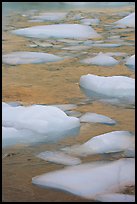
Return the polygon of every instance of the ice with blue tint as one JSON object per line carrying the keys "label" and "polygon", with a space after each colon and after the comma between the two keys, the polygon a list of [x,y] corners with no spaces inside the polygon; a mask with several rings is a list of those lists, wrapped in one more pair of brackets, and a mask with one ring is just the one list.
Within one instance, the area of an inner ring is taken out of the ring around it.
{"label": "ice with blue tint", "polygon": [[43,39],[52,38],[66,38],[77,39],[81,39],[96,38],[101,37],[91,26],[76,24],[51,24],[53,25],[49,25],[35,26],[26,28],[18,29],[10,32],[17,35],[26,36],[24,37],[39,38]]}
{"label": "ice with blue tint", "polygon": [[76,135],[79,133],[80,123],[79,119],[75,117],[70,117],[65,114],[61,109],[52,106],[34,105],[23,107],[25,106],[18,106],[14,107],[7,104],[3,102],[2,105],[2,119],[3,133],[2,144],[3,146],[10,145],[8,138],[10,137],[11,141],[12,144],[23,143],[32,143],[44,141],[47,142],[49,141],[54,142],[66,136]]}
{"label": "ice with blue tint", "polygon": [[90,74],[85,75],[81,76],[80,81],[80,86],[86,95],[92,99],[93,100],[103,99],[107,100],[106,99],[114,100],[114,102],[118,100],[119,101],[123,104],[135,104],[135,79],[129,77],[123,76],[101,76]]}
{"label": "ice with blue tint", "polygon": [[91,48],[88,46],[80,45],[76,45],[74,46],[70,46],[61,48],[64,50],[77,51],[86,50]]}
{"label": "ice with blue tint", "polygon": [[98,25],[100,21],[101,20],[94,18],[96,19],[84,19],[80,20],[81,23],[85,25]]}
{"label": "ice with blue tint", "polygon": [[109,125],[115,125],[116,123],[116,121],[112,119],[111,118],[100,114],[95,113],[91,113],[90,112],[86,113],[82,116],[80,118],[80,122],[96,123],[99,123]]}
{"label": "ice with blue tint", "polygon": [[117,27],[122,28],[131,27],[135,28],[135,13],[136,12],[132,13],[125,17],[120,20],[119,20],[114,23],[115,25],[116,23]]}
{"label": "ice with blue tint", "polygon": [[40,21],[44,22],[42,21],[58,21],[62,20],[66,17],[67,13],[65,12],[53,12],[55,13],[51,12],[46,12],[48,13],[41,13],[37,16],[31,16],[31,19]]}
{"label": "ice with blue tint", "polygon": [[127,186],[134,185],[135,183],[135,159],[131,158],[123,158],[125,159],[121,159],[114,161],[103,161],[93,162],[65,168],[64,169],[51,172],[38,176],[32,178],[32,183],[39,186],[39,187],[48,188],[46,187],[67,191],[70,193],[89,199],[96,199],[96,196],[104,194],[114,193],[120,191],[125,187]]}
{"label": "ice with blue tint", "polygon": [[44,63],[55,62],[63,60],[63,58],[55,55],[53,54],[44,53],[38,52],[27,52],[23,51],[25,52],[13,52],[8,54],[4,54],[2,57],[2,62],[6,64],[12,65],[25,64],[33,64]]}
{"label": "ice with blue tint", "polygon": [[111,193],[109,194],[104,194],[96,196],[96,200],[102,202],[135,202],[135,195],[131,195],[119,193]]}
{"label": "ice with blue tint", "polygon": [[135,70],[135,55],[133,55],[127,59],[125,64],[130,68],[134,70]]}
{"label": "ice with blue tint", "polygon": [[110,132],[96,136],[95,136],[83,144],[81,145],[74,145],[70,147],[66,147],[62,149],[63,151],[77,155],[84,156],[89,155],[100,154],[116,152],[120,152],[129,149],[134,149],[135,142],[135,138],[133,134],[127,131],[112,131],[114,132]]}
{"label": "ice with blue tint", "polygon": [[37,155],[35,155],[39,158],[43,159],[43,160],[59,164],[68,165],[76,165],[81,163],[81,160],[80,159],[69,155],[62,152],[57,151],[51,152],[53,151],[44,151],[46,152],[42,152]]}
{"label": "ice with blue tint", "polygon": [[98,47],[111,48],[119,47],[123,44],[117,43],[96,43],[98,44],[95,43],[91,45],[94,47]]}
{"label": "ice with blue tint", "polygon": [[88,64],[92,64],[102,66],[113,66],[119,63],[117,60],[110,56],[101,52],[98,54],[98,55],[92,58],[88,58],[80,61],[83,63]]}

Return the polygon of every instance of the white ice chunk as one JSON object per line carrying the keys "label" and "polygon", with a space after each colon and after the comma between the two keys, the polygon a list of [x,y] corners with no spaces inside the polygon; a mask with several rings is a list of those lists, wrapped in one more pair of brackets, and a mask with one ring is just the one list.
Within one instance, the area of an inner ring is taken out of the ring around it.
{"label": "white ice chunk", "polygon": [[92,113],[88,112],[90,113],[85,113],[84,115],[80,117],[80,122],[85,122],[100,123],[105,124],[112,125],[116,124],[116,121],[106,116],[100,114]]}
{"label": "white ice chunk", "polygon": [[36,139],[34,139],[37,138],[37,135],[35,135],[35,138],[34,137],[33,138],[34,134],[32,131],[26,130],[18,130],[12,127],[3,127],[2,125],[2,147],[13,146],[11,145],[22,144],[26,144],[30,142],[35,142]]}
{"label": "white ice chunk", "polygon": [[80,62],[82,62],[88,64],[93,64],[103,66],[111,66],[115,65],[119,63],[117,60],[112,57],[107,55],[108,54],[103,54],[101,51],[96,57],[90,58],[85,59]]}
{"label": "white ice chunk", "polygon": [[84,88],[85,93],[91,97],[95,97],[106,98],[104,97],[111,98],[117,98],[126,102],[133,104],[135,103],[135,79],[129,77],[123,76],[110,76],[104,77],[106,76],[100,76],[89,74],[87,75],[85,75],[81,76],[80,81],[80,86]]}
{"label": "white ice chunk", "polygon": [[77,24],[54,24],[52,25],[34,26],[32,27],[24,28],[12,31],[13,34],[24,36],[26,37],[39,38],[45,39],[50,38],[63,38],[80,39],[97,38],[101,36],[90,26],[83,25]]}
{"label": "white ice chunk", "polygon": [[73,194],[90,199],[93,199],[100,194],[117,192],[119,191],[126,186],[130,185],[134,185],[135,181],[135,159],[129,158],[125,158],[127,159],[122,159],[114,161],[104,162],[96,162],[88,163],[70,167],[67,167],[61,170],[51,172],[38,176],[32,178],[32,183],[41,187],[47,187],[54,188],[62,190],[67,191]]}
{"label": "white ice chunk", "polygon": [[[74,132],[79,129],[80,125],[80,122],[78,118],[74,117],[70,117],[65,114],[62,110],[56,107],[51,106],[33,105],[25,107],[21,106],[19,106],[13,107],[4,103],[2,105],[2,123],[3,127],[10,128],[15,128],[15,130],[22,131],[22,130],[26,132],[26,137],[28,136],[28,141],[30,135],[30,142],[31,140],[32,135],[34,135],[31,141],[38,140],[46,140],[50,139],[54,141],[54,140],[66,135],[73,135]],[[5,140],[8,134],[4,133],[3,141],[4,140]],[[29,137],[27,134],[27,130],[29,133]]]}
{"label": "white ice chunk", "polygon": [[46,12],[48,13],[41,13],[37,16],[32,16],[31,19],[43,21],[58,21],[62,20],[66,17],[67,13],[63,12],[54,12],[56,13],[50,12]]}
{"label": "white ice chunk", "polygon": [[56,151],[54,152],[48,151],[44,152],[42,152],[37,155],[37,157],[43,159],[47,161],[52,162],[59,164],[70,165],[76,165],[81,163],[81,160],[78,158],[70,156],[69,155],[62,152]]}
{"label": "white ice chunk", "polygon": [[125,64],[128,66],[130,67],[128,68],[132,68],[135,69],[135,55],[133,55],[127,59]]}
{"label": "white ice chunk", "polygon": [[43,63],[55,62],[58,61],[62,60],[64,59],[60,57],[52,54],[36,52],[11,52],[13,53],[3,55],[2,58],[2,62],[6,64],[12,65],[23,64],[27,64],[34,63],[32,64]]}
{"label": "white ice chunk", "polygon": [[110,153],[114,152],[118,152],[133,148],[134,148],[135,142],[135,138],[130,132],[126,131],[112,131],[114,132],[110,132],[96,136],[92,138],[83,144],[81,145],[75,145],[70,147],[66,147],[62,149],[64,151],[68,153],[68,152],[76,155],[80,155],[82,156],[96,154]]}
{"label": "white ice chunk", "polygon": [[99,19],[95,19],[97,18],[93,19],[82,19],[80,22],[86,25],[95,25],[99,24],[100,20],[99,22]]}
{"label": "white ice chunk", "polygon": [[116,25],[120,28],[127,27],[131,27],[135,28],[135,13],[136,12],[132,13],[125,17],[120,20],[116,21],[115,24],[118,24]]}
{"label": "white ice chunk", "polygon": [[98,195],[96,198],[97,201],[104,202],[135,202],[135,195],[131,195],[119,193],[112,193],[110,194]]}

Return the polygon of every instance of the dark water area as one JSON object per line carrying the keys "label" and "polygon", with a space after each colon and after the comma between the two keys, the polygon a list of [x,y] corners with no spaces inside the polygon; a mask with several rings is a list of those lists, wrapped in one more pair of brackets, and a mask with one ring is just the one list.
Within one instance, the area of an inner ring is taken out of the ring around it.
{"label": "dark water area", "polygon": [[103,8],[111,8],[122,7],[132,5],[134,6],[134,2],[84,2],[86,3],[82,2],[3,2],[2,5],[2,14],[5,15],[11,12],[17,12],[31,10],[35,9],[38,10],[51,11],[60,10],[65,11],[63,10],[80,9],[86,9]]}

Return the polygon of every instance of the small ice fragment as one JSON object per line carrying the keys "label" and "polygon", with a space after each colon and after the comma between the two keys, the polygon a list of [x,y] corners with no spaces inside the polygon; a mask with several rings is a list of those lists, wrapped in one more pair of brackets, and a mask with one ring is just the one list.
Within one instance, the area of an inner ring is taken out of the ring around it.
{"label": "small ice fragment", "polygon": [[81,60],[81,62],[88,64],[93,64],[101,66],[112,66],[118,64],[119,62],[112,57],[107,55],[108,54],[103,54],[101,51],[96,57],[84,59],[85,60]]}
{"label": "small ice fragment", "polygon": [[69,155],[62,152],[56,151],[54,152],[48,151],[44,152],[42,152],[37,155],[37,157],[43,159],[47,161],[52,162],[59,164],[70,165],[76,165],[81,163],[81,160],[78,158],[70,156]]}
{"label": "small ice fragment", "polygon": [[80,122],[87,122],[96,123],[100,123],[105,124],[112,125],[116,124],[116,121],[106,116],[99,114],[93,113],[87,112],[89,113],[86,113],[82,116],[80,118]]}

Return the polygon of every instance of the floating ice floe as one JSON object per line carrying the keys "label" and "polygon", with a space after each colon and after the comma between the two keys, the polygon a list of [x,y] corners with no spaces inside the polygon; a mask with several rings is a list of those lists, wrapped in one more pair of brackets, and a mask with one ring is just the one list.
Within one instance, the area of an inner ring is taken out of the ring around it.
{"label": "floating ice floe", "polygon": [[51,25],[36,26],[25,28],[19,29],[12,31],[10,31],[14,34],[23,36],[28,37],[45,39],[50,38],[63,38],[80,39],[97,38],[101,36],[90,26],[77,24],[53,24]]}
{"label": "floating ice floe", "polygon": [[38,176],[32,178],[32,183],[41,187],[47,187],[54,188],[70,192],[71,193],[89,199],[96,199],[96,197],[100,195],[98,194],[103,194],[108,193],[106,194],[117,192],[127,186],[134,185],[135,183],[135,159],[129,158],[125,158],[127,159],[121,159],[114,161],[95,162],[77,165],[78,166],[67,167],[61,170],[51,172]]}
{"label": "floating ice floe", "polygon": [[96,200],[102,202],[135,202],[135,195],[131,195],[119,193],[113,193],[109,194],[106,194],[100,195],[96,197]]}
{"label": "floating ice floe", "polygon": [[100,19],[84,19],[80,20],[80,22],[86,25],[98,25],[100,21],[98,20]]}
{"label": "floating ice floe", "polygon": [[86,113],[82,116],[80,118],[80,122],[99,123],[110,125],[112,125],[116,124],[116,121],[106,116],[99,114],[93,113],[87,112],[89,113]]}
{"label": "floating ice floe", "polygon": [[135,28],[135,13],[136,12],[132,13],[122,19],[115,22],[114,24],[118,25],[117,26],[117,27],[122,28],[131,27]]}
{"label": "floating ice floe", "polygon": [[94,47],[99,47],[110,48],[119,47],[123,44],[115,43],[99,43],[95,44],[95,43],[91,45]]}
{"label": "floating ice floe", "polygon": [[32,63],[33,64],[44,63],[55,62],[63,60],[64,59],[60,57],[52,54],[36,52],[11,52],[13,53],[3,55],[2,58],[2,62],[6,64],[12,65],[23,64],[28,64]]}
{"label": "floating ice floe", "polygon": [[89,74],[87,75],[85,75],[81,76],[80,81],[80,86],[86,95],[92,99],[92,100],[103,99],[111,99],[121,101],[121,103],[134,104],[135,104],[135,79],[129,77],[123,76],[110,76],[104,77],[106,76],[100,76]]}
{"label": "floating ice floe", "polygon": [[31,19],[41,21],[58,21],[62,20],[66,17],[67,13],[63,12],[54,12],[56,13],[50,12],[46,12],[48,13],[42,13],[37,16],[31,16]]}
{"label": "floating ice floe", "polygon": [[133,55],[127,59],[125,64],[130,68],[133,69],[135,69],[135,55]]}
{"label": "floating ice floe", "polygon": [[51,162],[59,164],[70,165],[76,165],[81,163],[81,160],[78,158],[70,156],[69,155],[62,152],[56,151],[54,152],[48,151],[44,152],[42,152],[37,155],[37,157],[45,160]]}
{"label": "floating ice floe", "polygon": [[101,51],[96,57],[84,59],[85,60],[81,60],[82,63],[91,64],[102,66],[111,66],[115,65],[119,63],[117,60],[112,57],[107,55],[108,54],[103,54]]}
{"label": "floating ice floe", "polygon": [[78,134],[80,126],[80,122],[78,118],[74,117],[70,117],[66,115],[63,111],[56,107],[50,106],[35,105],[27,106],[28,107],[21,106],[13,107],[5,103],[2,103],[2,120],[3,132],[2,145],[4,146],[9,145],[8,137],[9,138],[10,137],[12,141],[11,143],[17,144],[18,143],[30,143],[45,141],[45,142],[49,141],[54,142],[62,138],[63,137],[70,135],[74,135]]}
{"label": "floating ice floe", "polygon": [[76,46],[70,46],[62,48],[64,50],[77,51],[86,50],[87,49],[91,49],[89,48],[91,47],[82,45],[78,45]]}
{"label": "floating ice floe", "polygon": [[63,151],[77,155],[83,156],[87,155],[100,154],[116,152],[118,152],[133,148],[134,148],[135,143],[135,139],[134,135],[127,131],[114,131],[112,132],[111,132],[96,136],[92,138],[85,143],[81,145],[75,145],[70,147],[66,147],[62,149]]}

